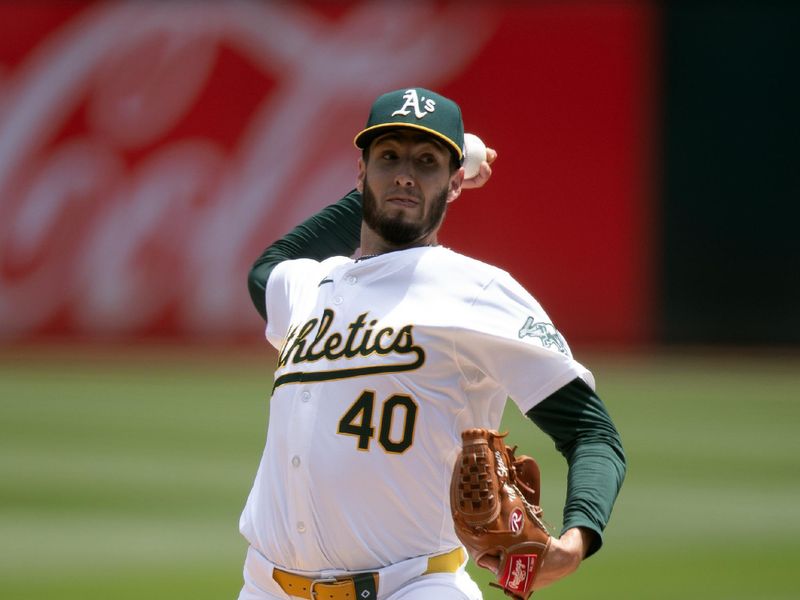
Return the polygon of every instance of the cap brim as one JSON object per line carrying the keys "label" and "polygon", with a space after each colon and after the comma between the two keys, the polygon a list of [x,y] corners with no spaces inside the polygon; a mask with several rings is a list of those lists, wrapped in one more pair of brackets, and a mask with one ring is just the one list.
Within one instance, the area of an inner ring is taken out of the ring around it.
{"label": "cap brim", "polygon": [[449,148],[455,152],[459,160],[463,159],[462,149],[451,139],[432,129],[426,127],[408,123],[397,122],[395,123],[384,123],[367,128],[357,134],[354,139],[354,145],[358,148],[363,149],[377,136],[384,130],[403,128],[408,128],[422,131],[444,142]]}

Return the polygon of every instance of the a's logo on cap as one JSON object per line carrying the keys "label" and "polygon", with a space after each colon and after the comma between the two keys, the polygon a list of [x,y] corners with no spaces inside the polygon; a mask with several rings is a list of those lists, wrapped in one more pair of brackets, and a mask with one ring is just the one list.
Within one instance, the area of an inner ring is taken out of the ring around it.
{"label": "a's logo on cap", "polygon": [[[423,96],[419,97],[415,89],[409,89],[404,93],[403,98],[405,101],[402,107],[391,114],[391,116],[395,116],[399,115],[406,116],[410,114],[410,108],[413,108],[415,116],[418,120],[424,117],[429,113],[434,112],[436,104],[435,100]],[[420,103],[424,107],[424,111],[420,109]]]}

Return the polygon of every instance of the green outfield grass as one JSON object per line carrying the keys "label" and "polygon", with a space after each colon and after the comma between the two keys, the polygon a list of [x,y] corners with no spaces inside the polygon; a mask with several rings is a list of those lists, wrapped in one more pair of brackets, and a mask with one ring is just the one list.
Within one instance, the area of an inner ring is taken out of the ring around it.
{"label": "green outfield grass", "polygon": [[[238,517],[262,452],[274,355],[265,349],[205,351],[177,348],[72,348],[30,347],[0,349],[0,598],[7,600],[47,599],[216,600],[237,598],[245,544],[238,534]],[[629,459],[628,477],[607,532],[605,548],[568,579],[534,596],[540,598],[619,598],[788,599],[800,596],[795,570],[800,551],[800,358],[685,353],[654,357],[579,355],[596,373],[599,391],[620,429]],[[564,493],[565,465],[548,440],[509,405],[504,424],[523,451],[537,456],[543,468],[545,518],[558,528]],[[499,600],[504,595],[486,586],[486,600]],[[472,570],[484,587],[485,575]]]}

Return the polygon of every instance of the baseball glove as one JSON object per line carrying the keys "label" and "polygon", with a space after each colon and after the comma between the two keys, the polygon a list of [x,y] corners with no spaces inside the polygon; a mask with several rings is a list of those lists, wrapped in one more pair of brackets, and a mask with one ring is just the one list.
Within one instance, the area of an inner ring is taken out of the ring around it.
{"label": "baseball glove", "polygon": [[507,447],[503,440],[506,434],[486,429],[468,429],[462,432],[463,448],[456,460],[450,489],[451,509],[457,535],[477,564],[492,571],[497,577],[497,583],[492,585],[502,588],[508,596],[525,600],[531,595],[535,579],[549,548],[551,538],[543,521],[540,504],[540,470],[534,459],[527,456],[514,457],[516,448]]}

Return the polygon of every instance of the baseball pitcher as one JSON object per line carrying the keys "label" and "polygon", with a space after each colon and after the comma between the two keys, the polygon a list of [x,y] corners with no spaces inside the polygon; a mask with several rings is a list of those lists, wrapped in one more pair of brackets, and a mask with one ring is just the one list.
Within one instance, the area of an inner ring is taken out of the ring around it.
{"label": "baseball pitcher", "polygon": [[[408,88],[387,93],[374,100],[365,128],[354,137],[361,152],[355,189],[269,246],[251,269],[249,284],[254,304],[266,321],[266,338],[278,351],[265,449],[240,521],[240,530],[249,543],[240,600],[304,599],[363,600],[479,599],[482,594],[464,568],[469,557],[496,574],[498,587],[521,599],[574,571],[583,559],[597,551],[625,474],[625,459],[617,431],[595,391],[592,374],[573,357],[567,343],[540,304],[509,273],[439,245],[436,239],[448,206],[466,189],[487,183],[496,153],[489,149],[477,175],[464,180],[464,125],[458,104],[426,88]],[[553,442],[569,463],[568,489],[560,535],[545,531],[538,502],[538,467],[506,446],[498,429],[508,396]]]}

